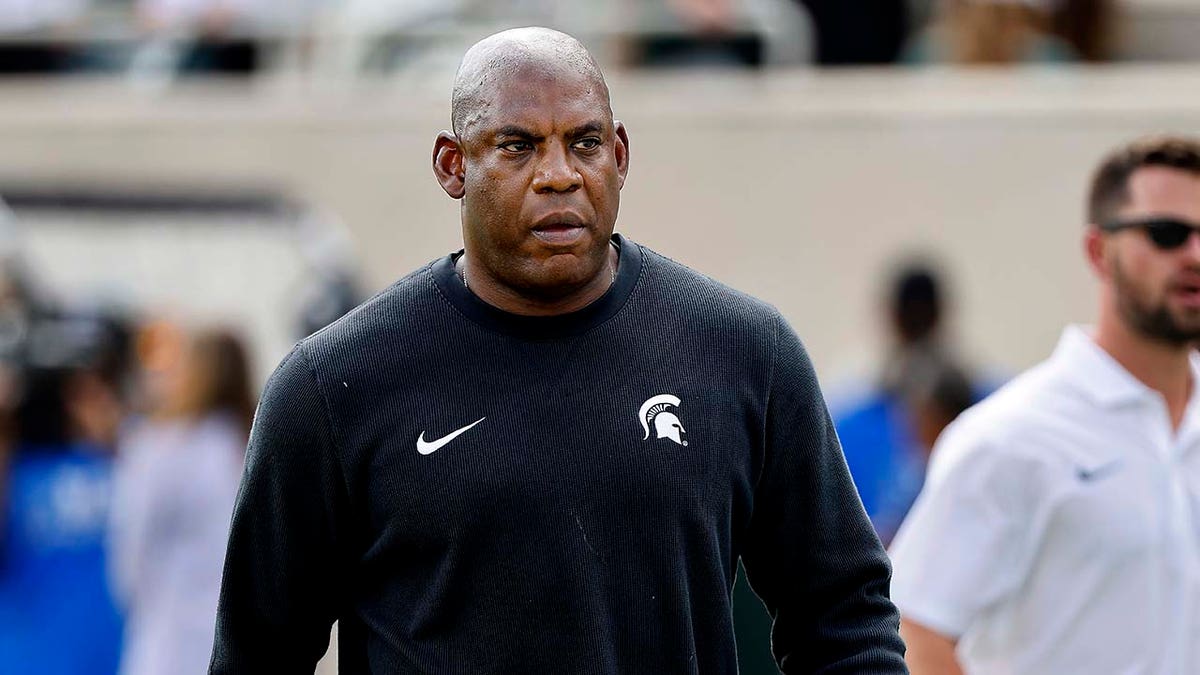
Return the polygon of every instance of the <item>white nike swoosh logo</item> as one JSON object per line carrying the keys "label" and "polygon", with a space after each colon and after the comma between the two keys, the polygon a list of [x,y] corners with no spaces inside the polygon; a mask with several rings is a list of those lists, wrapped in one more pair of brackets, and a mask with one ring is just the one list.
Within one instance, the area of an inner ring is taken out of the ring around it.
{"label": "white nike swoosh logo", "polygon": [[485,419],[484,417],[441,438],[433,441],[425,441],[424,436],[424,431],[422,431],[417,441],[417,451],[422,455],[429,455],[441,448]]}

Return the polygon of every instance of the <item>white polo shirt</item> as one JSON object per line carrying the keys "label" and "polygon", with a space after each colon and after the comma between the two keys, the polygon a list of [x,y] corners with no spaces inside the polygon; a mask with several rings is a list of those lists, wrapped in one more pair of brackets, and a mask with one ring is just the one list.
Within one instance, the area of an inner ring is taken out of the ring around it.
{"label": "white polo shirt", "polygon": [[893,542],[892,597],[905,617],[958,640],[958,657],[971,675],[1110,674],[1194,675],[1200,672],[1200,362],[1192,358],[1194,388],[1180,430],[1173,432],[1164,398],[1131,376],[1080,328],[1067,328],[1051,358],[1022,375],[959,418],[942,436],[934,451],[924,489]]}

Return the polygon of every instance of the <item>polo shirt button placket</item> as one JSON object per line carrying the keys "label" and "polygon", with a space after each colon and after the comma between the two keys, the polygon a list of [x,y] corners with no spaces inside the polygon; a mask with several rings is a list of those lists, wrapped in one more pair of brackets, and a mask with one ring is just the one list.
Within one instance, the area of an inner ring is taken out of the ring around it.
{"label": "polo shirt button placket", "polygon": [[1191,617],[1187,599],[1193,597],[1191,589],[1196,582],[1195,578],[1196,554],[1195,537],[1188,498],[1180,445],[1172,441],[1166,448],[1171,452],[1166,465],[1170,499],[1170,505],[1168,529],[1171,533],[1167,555],[1169,575],[1174,578],[1167,596],[1173,599],[1171,614],[1176,619],[1169,624],[1169,630],[1174,634],[1170,644],[1176,647],[1168,657],[1174,664],[1164,672],[1184,674],[1187,670],[1184,666],[1187,660],[1186,647],[1191,641],[1188,636]]}

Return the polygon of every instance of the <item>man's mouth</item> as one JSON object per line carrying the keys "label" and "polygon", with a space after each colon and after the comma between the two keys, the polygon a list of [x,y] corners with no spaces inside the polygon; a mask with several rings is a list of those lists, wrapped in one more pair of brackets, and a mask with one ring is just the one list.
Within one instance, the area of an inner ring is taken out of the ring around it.
{"label": "man's mouth", "polygon": [[1190,308],[1200,308],[1200,282],[1188,282],[1186,283],[1178,283],[1172,286],[1171,294],[1181,301],[1181,303]]}
{"label": "man's mouth", "polygon": [[587,230],[586,224],[578,217],[571,214],[562,214],[564,215],[542,218],[533,226],[532,233],[542,242],[556,246],[569,246],[575,244],[583,237]]}
{"label": "man's mouth", "polygon": [[571,245],[578,241],[586,231],[586,228],[582,226],[554,225],[533,230],[534,236],[546,243],[561,246]]}

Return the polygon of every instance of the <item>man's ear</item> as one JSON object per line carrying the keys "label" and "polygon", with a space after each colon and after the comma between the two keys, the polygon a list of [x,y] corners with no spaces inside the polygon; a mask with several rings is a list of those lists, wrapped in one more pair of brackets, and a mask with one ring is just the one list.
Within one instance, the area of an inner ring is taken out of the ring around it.
{"label": "man's ear", "polygon": [[460,143],[457,137],[449,131],[441,131],[436,137],[433,151],[432,162],[434,174],[444,191],[453,199],[461,199],[465,193],[465,177],[464,154]]}
{"label": "man's ear", "polygon": [[615,151],[619,181],[619,186],[623,187],[628,172],[629,164],[629,140],[626,128],[622,122],[618,121],[614,121],[614,127],[616,138],[616,144]]}
{"label": "man's ear", "polygon": [[1106,250],[1108,242],[1100,228],[1094,224],[1087,226],[1083,240],[1083,245],[1086,259],[1090,267],[1100,280],[1107,279],[1110,273]]}

